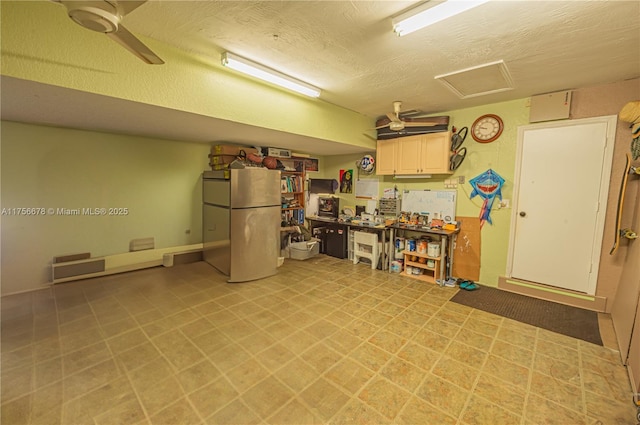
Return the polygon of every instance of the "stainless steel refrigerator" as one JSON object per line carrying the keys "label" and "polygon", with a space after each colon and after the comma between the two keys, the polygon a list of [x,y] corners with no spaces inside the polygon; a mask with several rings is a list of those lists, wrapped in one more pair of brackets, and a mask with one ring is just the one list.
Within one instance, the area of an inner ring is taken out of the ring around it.
{"label": "stainless steel refrigerator", "polygon": [[277,264],[280,248],[281,195],[280,190],[280,171],[254,167],[221,171],[204,171],[203,176],[203,230],[204,260],[229,277],[228,282],[242,282],[254,280],[274,275],[277,271]]}

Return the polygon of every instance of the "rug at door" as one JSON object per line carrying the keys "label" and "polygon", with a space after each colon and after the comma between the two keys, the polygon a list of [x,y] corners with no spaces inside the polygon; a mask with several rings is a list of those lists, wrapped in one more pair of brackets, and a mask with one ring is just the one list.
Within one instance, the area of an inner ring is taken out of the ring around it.
{"label": "rug at door", "polygon": [[598,324],[598,317],[596,312],[517,294],[490,287],[482,286],[479,290],[471,291],[461,290],[451,298],[453,302],[545,329],[551,331],[603,346]]}

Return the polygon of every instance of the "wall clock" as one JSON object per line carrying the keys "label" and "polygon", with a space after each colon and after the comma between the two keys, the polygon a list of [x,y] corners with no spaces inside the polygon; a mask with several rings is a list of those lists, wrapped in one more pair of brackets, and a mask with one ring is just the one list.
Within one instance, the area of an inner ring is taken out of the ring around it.
{"label": "wall clock", "polygon": [[476,119],[471,128],[471,134],[474,139],[475,140],[480,143],[487,143],[492,142],[500,136],[504,127],[502,119],[498,116],[493,114],[485,114]]}

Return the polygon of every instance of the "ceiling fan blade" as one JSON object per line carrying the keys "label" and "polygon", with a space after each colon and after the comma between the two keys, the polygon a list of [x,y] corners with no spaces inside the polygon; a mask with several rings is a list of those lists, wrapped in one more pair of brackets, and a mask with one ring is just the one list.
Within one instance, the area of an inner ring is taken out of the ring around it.
{"label": "ceiling fan blade", "polygon": [[164,61],[160,58],[137,38],[125,28],[121,24],[116,32],[105,34],[120,44],[136,56],[148,64],[164,64]]}
{"label": "ceiling fan blade", "polygon": [[392,113],[387,113],[386,116],[390,119],[388,120],[393,121],[397,122],[400,121],[399,118]]}
{"label": "ceiling fan blade", "polygon": [[439,125],[437,123],[433,122],[411,122],[405,121],[405,126],[408,127],[427,127]]}
{"label": "ceiling fan blade", "polygon": [[424,114],[424,112],[420,110],[412,109],[414,110],[409,110],[400,112],[400,115],[399,113],[400,118],[410,118],[419,116],[422,114]]}
{"label": "ceiling fan blade", "polygon": [[128,14],[146,2],[148,0],[122,0],[117,2],[117,6],[121,13],[124,15]]}

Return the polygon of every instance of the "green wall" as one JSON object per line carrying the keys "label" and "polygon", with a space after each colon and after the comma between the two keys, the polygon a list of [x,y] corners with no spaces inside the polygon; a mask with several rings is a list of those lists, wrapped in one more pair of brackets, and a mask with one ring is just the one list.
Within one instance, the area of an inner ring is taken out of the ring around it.
{"label": "green wall", "polygon": [[372,126],[372,120],[360,114],[324,101],[296,94],[246,77],[221,65],[220,52],[213,45],[209,56],[189,54],[152,39],[140,38],[167,63],[160,65],[147,65],[104,35],[87,30],[75,24],[67,17],[65,7],[50,1],[0,1],[1,54],[0,71],[4,75],[193,113],[362,147],[375,149],[375,142],[364,135]]}
{"label": "green wall", "polygon": [[[472,189],[467,181],[490,168],[506,179],[502,190],[503,198],[512,200],[512,196],[518,126],[529,124],[529,110],[526,99],[511,101],[458,110],[442,112],[434,115],[450,115],[450,125],[459,128],[469,126],[480,116],[488,113],[497,114],[503,119],[505,128],[499,139],[489,144],[476,143],[469,135],[463,145],[468,151],[467,157],[453,176],[441,176],[435,175],[431,178],[417,179],[395,179],[391,176],[372,176],[366,178],[377,178],[380,182],[380,196],[385,188],[397,187],[401,194],[403,190],[444,189],[444,180],[452,177],[465,176],[465,183],[457,187],[457,215],[465,217],[478,217],[482,201],[479,197],[469,198]],[[497,210],[495,205],[491,214],[493,225],[486,223],[481,231],[481,257],[480,282],[486,285],[497,286],[499,275],[505,275],[508,249],[512,208]],[[321,174],[317,178],[334,178],[338,181],[340,169],[353,169],[357,177],[355,163],[362,155],[346,155],[323,157]],[[348,205],[365,205],[366,201],[356,199],[354,194],[335,193]]]}
{"label": "green wall", "polygon": [[[1,229],[2,275],[2,294],[40,288],[50,280],[50,265],[53,256],[89,251],[94,257],[128,252],[130,239],[154,237],[156,248],[180,246],[201,242],[201,174],[208,166],[209,145],[187,143],[23,124],[3,121],[1,125],[1,205],[4,210]],[[57,215],[58,208],[128,208],[127,214],[119,216]],[[9,209],[20,207],[53,208],[57,213],[37,216],[13,215]]]}

